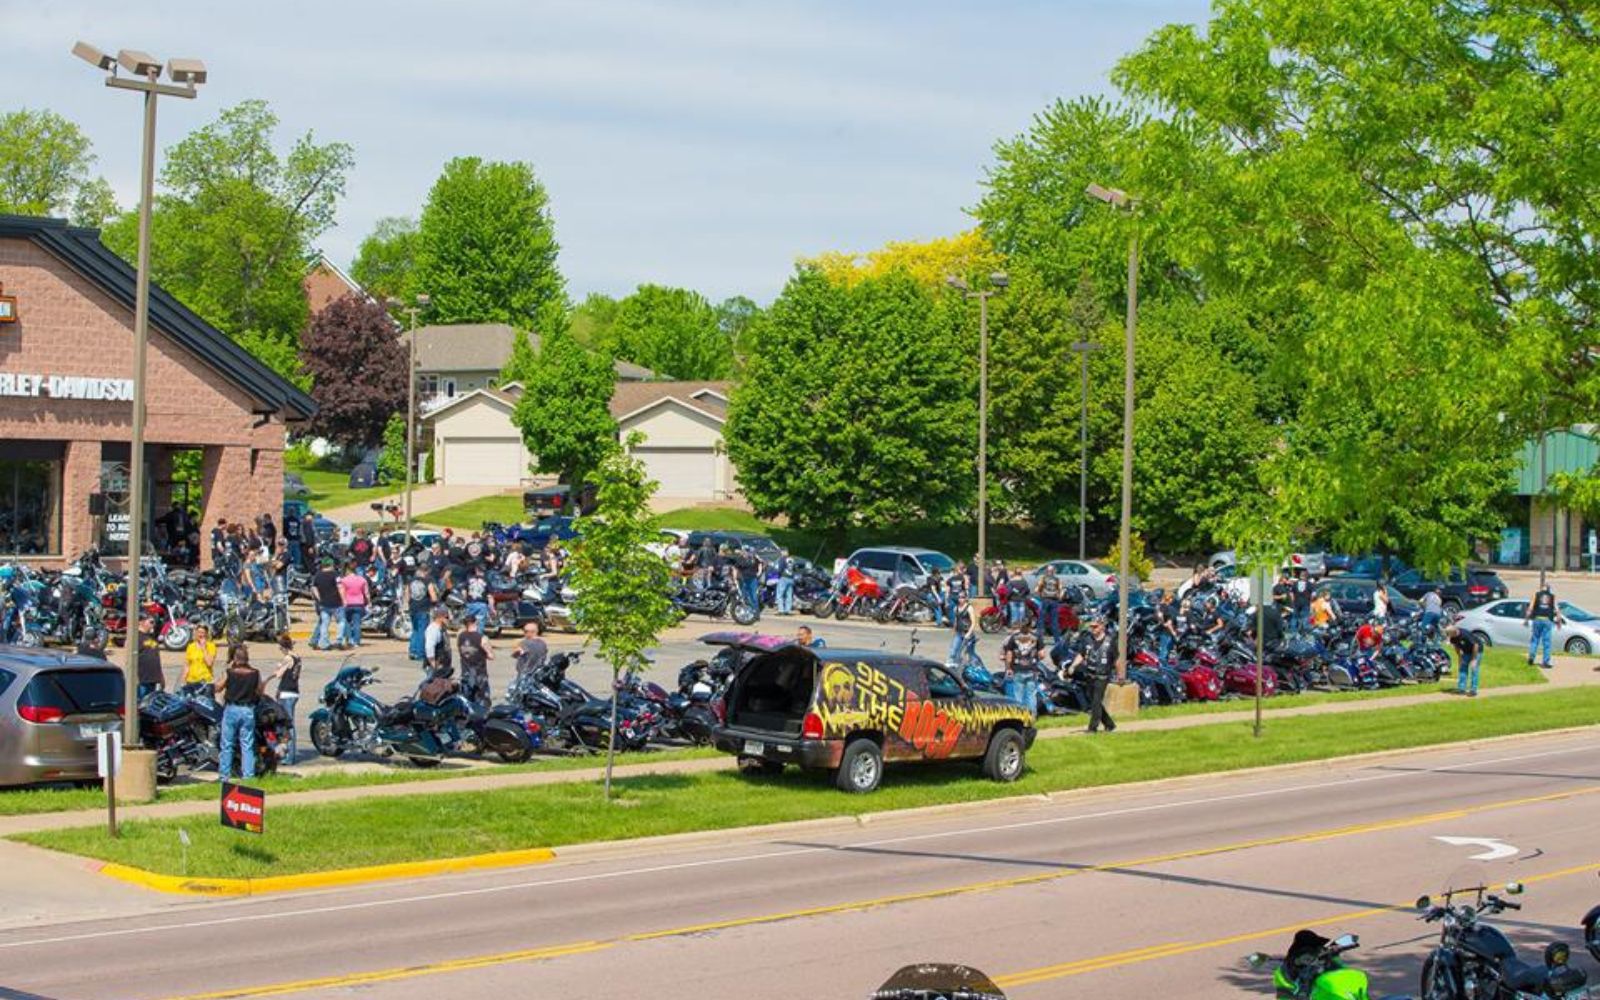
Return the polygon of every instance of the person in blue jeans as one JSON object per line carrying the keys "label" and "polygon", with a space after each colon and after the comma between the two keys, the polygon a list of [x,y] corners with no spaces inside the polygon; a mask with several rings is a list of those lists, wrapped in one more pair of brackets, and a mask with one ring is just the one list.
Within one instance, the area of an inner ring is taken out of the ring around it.
{"label": "person in blue jeans", "polygon": [[976,617],[973,613],[968,597],[964,593],[959,597],[954,616],[953,634],[946,665],[958,668],[964,665],[975,651],[976,647],[978,627]]}
{"label": "person in blue jeans", "polygon": [[[214,691],[222,699],[224,706],[221,722],[221,738],[219,768],[220,779],[225,782],[231,780],[235,753],[239,755],[242,777],[247,780],[255,776],[255,710],[267,683],[256,669],[250,665],[247,647],[242,644],[232,647],[228,669],[214,684]],[[272,678],[283,674],[281,669]]]}
{"label": "person in blue jeans", "polygon": [[1529,603],[1524,618],[1525,625],[1532,625],[1528,650],[1528,664],[1534,664],[1536,656],[1540,657],[1540,667],[1550,669],[1551,649],[1555,625],[1565,623],[1558,609],[1559,605],[1548,585],[1542,582],[1540,588]]}
{"label": "person in blue jeans", "polygon": [[1474,636],[1451,625],[1445,631],[1448,641],[1456,650],[1458,657],[1458,674],[1457,693],[1475,697],[1478,691],[1480,670],[1482,657],[1482,646]]}
{"label": "person in blue jeans", "polygon": [[795,576],[794,562],[788,551],[783,549],[775,567],[777,575],[774,599],[777,613],[785,616],[793,614],[793,600]]}
{"label": "person in blue jeans", "polygon": [[406,585],[405,592],[406,606],[411,622],[411,634],[409,644],[410,660],[421,661],[425,658],[424,636],[429,622],[430,611],[434,602],[434,586],[426,567],[418,567]]}

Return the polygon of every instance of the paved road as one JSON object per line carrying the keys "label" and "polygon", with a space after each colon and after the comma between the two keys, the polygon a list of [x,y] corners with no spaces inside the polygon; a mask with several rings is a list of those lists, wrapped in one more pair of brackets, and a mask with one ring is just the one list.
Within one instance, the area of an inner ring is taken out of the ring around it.
{"label": "paved road", "polygon": [[[791,831],[783,837],[722,836],[706,847],[651,849],[525,869],[260,900],[171,905],[114,920],[0,931],[0,997],[139,998],[266,996],[417,998],[432,996],[722,998],[860,998],[901,964],[929,960],[966,962],[994,974],[1013,997],[1181,995],[1204,998],[1268,992],[1240,960],[1251,949],[1279,951],[1300,925],[1361,934],[1360,964],[1374,973],[1374,996],[1413,988],[1428,932],[1399,906],[1419,893],[1476,881],[1525,880],[1525,910],[1501,925],[1529,950],[1555,935],[1576,941],[1572,925],[1599,899],[1600,766],[1593,733],[1503,742],[1473,750],[1421,753],[1374,762],[1009,805],[980,812]],[[1518,850],[1509,860],[1471,861],[1479,848],[1446,844],[1437,837],[1498,837]]]}

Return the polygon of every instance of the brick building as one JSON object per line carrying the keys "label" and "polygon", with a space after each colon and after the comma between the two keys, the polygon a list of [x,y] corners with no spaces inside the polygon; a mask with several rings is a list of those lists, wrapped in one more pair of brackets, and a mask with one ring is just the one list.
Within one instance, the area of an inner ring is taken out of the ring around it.
{"label": "brick building", "polygon": [[[0,559],[59,564],[93,545],[107,555],[126,555],[135,271],[100,242],[96,231],[70,227],[60,220],[0,215],[0,293],[13,301],[9,321],[0,309]],[[152,520],[147,538],[167,540],[168,513],[176,503],[195,512],[202,535],[220,519],[247,520],[262,512],[281,513],[286,426],[313,414],[314,402],[159,288],[152,285],[147,360],[146,509]],[[199,468],[197,483],[175,483],[174,464],[186,462]]]}

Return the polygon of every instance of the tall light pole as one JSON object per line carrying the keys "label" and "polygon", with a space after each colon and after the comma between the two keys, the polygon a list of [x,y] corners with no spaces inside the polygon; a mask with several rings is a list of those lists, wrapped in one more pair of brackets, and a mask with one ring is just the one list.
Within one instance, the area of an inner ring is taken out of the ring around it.
{"label": "tall light pole", "polygon": [[411,305],[405,305],[398,299],[391,297],[385,303],[390,309],[407,313],[409,318],[408,337],[408,397],[406,423],[406,474],[404,490],[404,501],[406,544],[410,544],[413,526],[412,501],[415,476],[416,404],[417,365],[416,348],[417,317],[431,302],[430,296],[424,293],[416,295]]}
{"label": "tall light pole", "polygon": [[[1131,516],[1134,401],[1134,351],[1137,303],[1138,259],[1138,232],[1135,218],[1130,228],[1127,286],[1127,307],[1124,350],[1124,412],[1118,582],[1118,649],[1117,682],[1126,682],[1130,561],[1129,557]],[[1134,215],[1138,203],[1124,192],[1091,183],[1085,191],[1090,196]]]}
{"label": "tall light pole", "polygon": [[[144,541],[144,491],[145,385],[148,332],[150,233],[154,173],[157,99],[160,95],[190,99],[197,96],[197,86],[206,82],[207,72],[200,59],[171,59],[165,69],[173,84],[159,83],[164,68],[160,62],[142,51],[123,49],[114,57],[80,40],[72,49],[74,55],[107,73],[106,86],[143,93],[143,126],[134,325],[133,402],[130,437],[128,567],[125,642],[125,699],[124,746],[130,750],[139,746],[138,697],[138,626],[141,616],[141,572]],[[128,77],[118,76],[119,68],[128,72]]]}
{"label": "tall light pole", "polygon": [[987,306],[989,297],[1002,293],[1009,283],[1008,275],[996,271],[989,276],[990,287],[982,290],[971,290],[966,281],[956,275],[947,276],[945,283],[961,292],[968,299],[977,299],[980,305],[979,384],[978,510],[977,538],[978,586],[982,597],[987,595],[987,447],[988,387],[988,351]]}
{"label": "tall light pole", "polygon": [[1102,345],[1086,341],[1078,341],[1071,344],[1071,350],[1079,355],[1081,376],[1080,451],[1080,492],[1078,546],[1078,559],[1083,562],[1086,558],[1087,454],[1087,403],[1088,383],[1087,362],[1089,353],[1100,350]]}

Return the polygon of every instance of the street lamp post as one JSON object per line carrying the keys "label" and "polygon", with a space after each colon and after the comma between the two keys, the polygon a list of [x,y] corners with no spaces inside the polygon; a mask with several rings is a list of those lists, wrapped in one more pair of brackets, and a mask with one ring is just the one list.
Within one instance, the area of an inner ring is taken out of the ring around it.
{"label": "street lamp post", "polygon": [[987,596],[987,439],[988,395],[988,351],[987,306],[989,298],[1002,292],[1009,284],[1008,276],[1001,271],[989,275],[990,288],[972,291],[965,280],[953,275],[946,278],[947,285],[961,292],[967,299],[977,299],[980,305],[979,386],[978,510],[977,539],[977,580],[981,596]]}
{"label": "street lamp post", "polygon": [[428,294],[417,294],[411,305],[403,305],[398,299],[390,297],[385,304],[392,310],[404,311],[409,317],[408,338],[408,396],[406,420],[406,474],[404,490],[404,501],[406,544],[410,544],[413,526],[412,500],[415,475],[415,439],[417,365],[416,348],[416,327],[418,314],[430,304],[431,299]]}
{"label": "street lamp post", "polygon": [[1083,562],[1086,558],[1087,453],[1087,403],[1088,383],[1087,362],[1089,353],[1100,350],[1102,345],[1086,341],[1079,341],[1071,344],[1071,350],[1079,355],[1081,378],[1080,451],[1080,490],[1078,546],[1078,559]]}
{"label": "street lamp post", "polygon": [[[121,49],[114,57],[80,40],[72,49],[73,55],[108,73],[106,86],[143,93],[143,128],[135,299],[132,415],[130,431],[128,569],[125,640],[124,745],[129,751],[139,745],[138,698],[138,625],[141,615],[141,572],[144,543],[144,491],[145,386],[148,334],[150,237],[155,151],[157,97],[166,96],[193,99],[208,75],[200,59],[170,59],[165,68],[173,84],[159,83],[164,66],[144,51]],[[119,67],[131,75],[118,76]]]}
{"label": "street lamp post", "polygon": [[[1120,684],[1126,680],[1130,561],[1129,557],[1131,516],[1134,401],[1134,349],[1137,308],[1138,254],[1138,231],[1136,225],[1130,227],[1127,285],[1127,306],[1124,347],[1124,412],[1118,582],[1118,649],[1117,679]],[[1118,209],[1134,213],[1138,203],[1124,192],[1091,183],[1086,190],[1087,194]]]}

